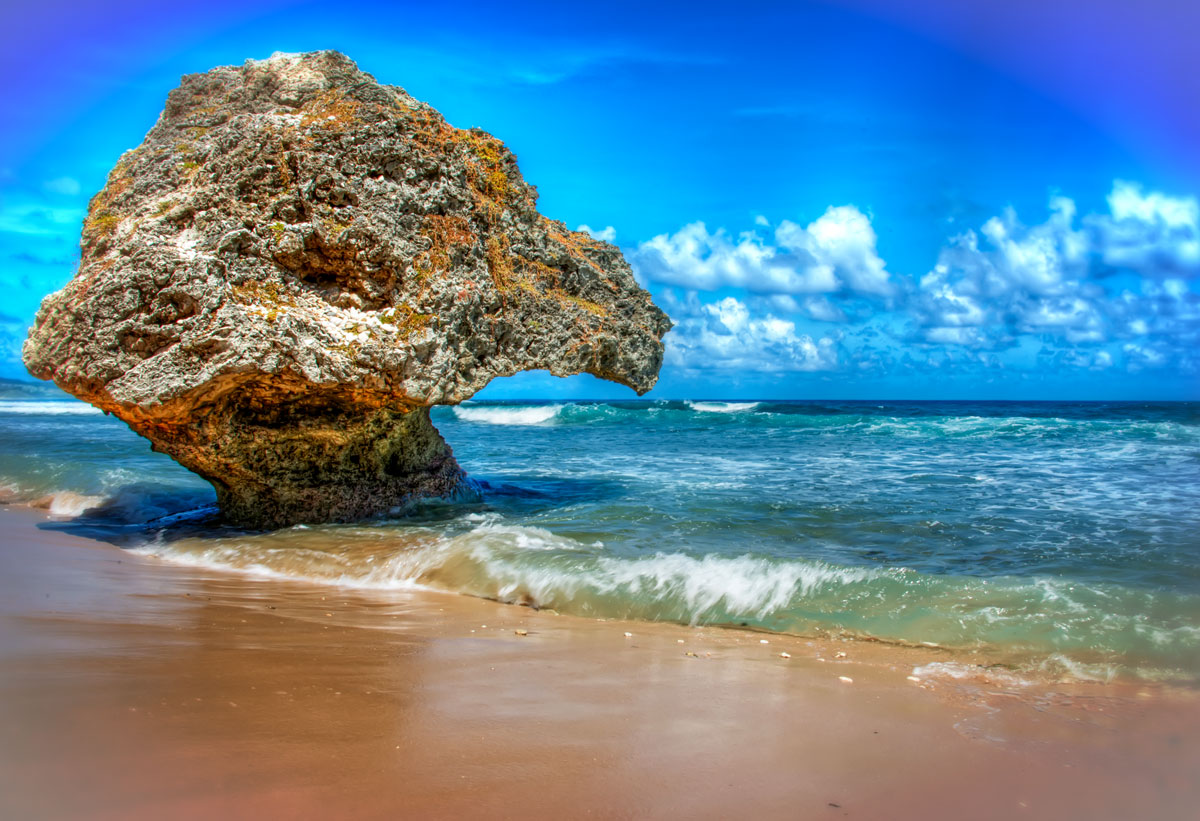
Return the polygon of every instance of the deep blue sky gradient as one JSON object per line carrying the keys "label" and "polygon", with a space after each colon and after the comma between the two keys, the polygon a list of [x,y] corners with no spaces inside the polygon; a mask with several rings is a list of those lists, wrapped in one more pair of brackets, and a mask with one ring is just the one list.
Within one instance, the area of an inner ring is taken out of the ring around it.
{"label": "deep blue sky gradient", "polygon": [[[1118,222],[1107,199],[1119,180],[1148,201],[1194,207],[1200,179],[1196,150],[1199,60],[1188,45],[1200,15],[1184,4],[1055,3],[847,2],[758,4],[648,3],[581,4],[208,2],[201,6],[138,2],[88,5],[52,1],[0,11],[0,68],[8,79],[9,98],[0,119],[0,376],[20,376],[19,344],[42,296],[71,278],[85,205],[122,151],[139,144],[180,75],[284,51],[341,49],[372,74],[436,106],[455,126],[483,126],[514,149],[548,216],[599,230],[610,226],[645,283],[679,323],[656,396],[908,398],[1200,398],[1200,271],[1187,250],[1195,232],[1186,218],[1164,228],[1159,210],[1139,223]],[[840,267],[837,286],[775,292],[750,275],[704,284],[698,271],[722,250],[707,246],[668,269],[646,244],[702,221],[705,238],[758,232],[753,244],[804,272],[820,262],[810,232],[830,206],[852,206],[878,238],[868,249],[887,267],[887,295],[850,288]],[[983,225],[998,217],[1018,239],[1050,220],[1053,196],[1070,198],[1075,212],[1068,230],[1090,231],[1088,261],[1064,269],[1054,284],[1037,286],[983,238]],[[584,377],[565,380],[534,373],[494,384],[484,396],[624,396],[629,392]],[[944,282],[987,316],[950,306],[927,276],[967,230],[981,238],[978,253],[953,260]],[[777,231],[784,220],[810,230],[807,251],[785,254]],[[1137,231],[1135,264],[1111,250]]]}

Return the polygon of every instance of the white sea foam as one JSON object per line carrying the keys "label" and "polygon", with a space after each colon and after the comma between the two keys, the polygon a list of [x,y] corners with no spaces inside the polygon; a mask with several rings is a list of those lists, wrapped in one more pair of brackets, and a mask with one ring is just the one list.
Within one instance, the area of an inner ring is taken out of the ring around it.
{"label": "white sea foam", "polygon": [[478,406],[459,405],[452,409],[458,419],[471,422],[500,425],[540,425],[548,423],[555,419],[562,408],[562,405],[536,406]]}
{"label": "white sea foam", "polygon": [[480,524],[467,533],[450,541],[452,546],[457,542],[464,546],[479,545],[490,549],[535,550],[576,550],[582,548],[581,544],[571,539],[557,535],[543,528],[505,524],[498,515],[483,519]]}
{"label": "white sea foam", "polygon": [[727,402],[716,402],[688,401],[686,404],[693,410],[698,412],[715,413],[734,413],[752,410],[758,407],[761,404],[757,402],[745,402],[741,403]]}
{"label": "white sea foam", "polygon": [[1040,667],[1043,671],[1080,680],[1091,681],[1111,682],[1117,675],[1117,669],[1115,665],[1102,663],[1087,664],[1070,658],[1061,653],[1054,653],[1042,662]]}
{"label": "white sea foam", "polygon": [[201,549],[191,543],[184,542],[177,544],[158,545],[139,548],[133,552],[186,566],[217,570],[266,579],[298,581],[352,588],[374,590],[432,590],[437,588],[419,583],[412,575],[383,566],[370,570],[363,568],[337,573],[337,563],[328,556],[314,557],[310,551],[288,550],[285,561],[279,549],[253,550],[244,545],[216,544]]}
{"label": "white sea foam", "polygon": [[[771,559],[753,556],[698,556],[677,552],[616,556],[597,545],[539,527],[513,524],[491,511],[470,513],[451,522],[428,526],[298,527],[273,533],[166,540],[139,550],[168,561],[255,576],[369,590],[439,589],[581,615],[674,621],[693,624],[750,622],[786,630],[841,623],[851,630],[885,638],[904,638],[905,628],[896,633],[879,623],[885,606],[901,620],[915,607],[923,621],[922,634],[940,639],[930,646],[972,645],[976,627],[988,633],[1010,621],[1016,628],[1027,620],[1004,603],[976,602],[931,578],[896,568],[847,567],[812,559]],[[914,677],[969,686],[1024,687],[1049,675],[1073,679],[1108,680],[1118,672],[1111,664],[1078,662],[1062,651],[1022,663],[1027,672],[955,661],[936,661],[913,669]],[[938,613],[957,621],[966,633],[938,626]],[[1019,593],[1048,592],[1046,585],[1023,585]],[[841,620],[844,610],[862,616],[848,624]],[[1074,611],[1060,597],[1046,602]],[[965,607],[945,609],[947,596]],[[994,597],[1007,591],[987,588]]]}
{"label": "white sea foam", "polygon": [[81,415],[102,414],[101,410],[85,403],[74,400],[54,400],[42,401],[20,400],[0,400],[0,414],[41,415]]}
{"label": "white sea foam", "polygon": [[634,560],[607,558],[602,560],[594,581],[602,590],[626,592],[636,597],[681,599],[685,604],[692,621],[697,621],[706,613],[719,608],[733,615],[761,618],[785,609],[797,598],[805,598],[825,587],[838,587],[866,580],[880,574],[870,569],[840,568],[815,562],[773,562],[749,556],[729,558],[708,555],[701,558],[676,553],[656,555],[650,559]]}
{"label": "white sea foam", "polygon": [[[716,618],[763,618],[786,610],[797,601],[834,587],[841,587],[885,575],[882,571],[864,568],[842,568],[818,562],[776,562],[746,555],[738,557],[703,556],[699,558],[679,553],[660,553],[642,559],[595,555],[589,546],[534,528],[486,525],[459,536],[446,545],[448,554],[468,555],[476,568],[472,578],[458,580],[467,593],[581,612],[599,612],[615,607],[625,614],[636,612],[645,617],[696,622]],[[589,553],[568,561],[530,561],[523,554],[528,548]]]}
{"label": "white sea foam", "polygon": [[52,496],[47,510],[51,515],[73,517],[78,516],[88,510],[96,508],[107,501],[107,497],[83,495],[72,491],[59,491]]}
{"label": "white sea foam", "polygon": [[960,662],[933,662],[913,668],[912,675],[923,680],[981,681],[993,685],[1013,687],[1029,687],[1033,681],[1001,668],[990,667]]}
{"label": "white sea foam", "polygon": [[886,575],[885,571],[867,568],[844,568],[813,561],[778,562],[750,556],[726,557],[660,553],[642,558],[603,556],[602,545],[584,543],[537,527],[509,525],[487,515],[473,521],[469,531],[453,534],[424,529],[318,529],[211,539],[185,539],[149,545],[138,551],[173,562],[272,577],[379,590],[431,587],[570,611],[614,615],[637,613],[645,617],[697,622],[715,619],[765,618],[788,609],[798,600]]}

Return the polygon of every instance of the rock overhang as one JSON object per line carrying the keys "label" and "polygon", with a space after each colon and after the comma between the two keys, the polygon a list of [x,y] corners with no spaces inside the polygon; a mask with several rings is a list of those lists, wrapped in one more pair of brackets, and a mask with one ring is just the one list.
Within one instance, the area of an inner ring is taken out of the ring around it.
{"label": "rock overhang", "polygon": [[[141,146],[124,154],[88,208],[77,277],[42,305],[23,352],[30,372],[120,417],[179,462],[213,481],[227,511],[249,507],[229,502],[238,494],[283,514],[231,514],[238,520],[286,523],[296,519],[287,486],[335,479],[344,498],[386,476],[378,502],[315,513],[312,518],[357,518],[404,490],[404,464],[418,496],[452,487],[449,450],[413,428],[431,405],[463,402],[494,378],[536,368],[560,375],[586,372],[645,392],[656,382],[669,321],[637,284],[619,249],[537,214],[535,189],[523,180],[511,151],[483,130],[453,128],[434,110],[395,87],[380,85],[341,53],[282,55],[185,77]],[[253,443],[316,462],[295,477],[280,462],[255,470],[243,460]],[[355,450],[362,469],[344,464],[324,479],[315,463],[329,456],[318,439]],[[420,458],[438,462],[441,479],[422,490]],[[372,457],[369,434],[393,443]],[[362,417],[375,420],[356,436],[344,436]],[[400,447],[404,435],[425,442],[427,450]]]}

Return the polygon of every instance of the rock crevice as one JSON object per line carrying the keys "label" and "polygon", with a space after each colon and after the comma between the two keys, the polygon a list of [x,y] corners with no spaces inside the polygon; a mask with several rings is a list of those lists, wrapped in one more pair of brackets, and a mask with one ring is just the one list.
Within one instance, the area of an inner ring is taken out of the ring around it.
{"label": "rock crevice", "polygon": [[510,150],[482,130],[460,130],[398,88],[379,84],[339,53],[275,56],[185,77],[143,143],[122,157],[90,204],[82,235],[80,270],[63,290],[46,298],[23,350],[30,372],[123,419],[157,448],[213,483],[223,511],[232,521],[258,527],[357,519],[391,510],[413,498],[454,493],[465,477],[428,417],[429,406],[463,402],[494,378],[536,368],[562,376],[586,372],[646,392],[656,380],[669,321],[637,284],[619,250],[538,214],[535,189],[523,180]]}

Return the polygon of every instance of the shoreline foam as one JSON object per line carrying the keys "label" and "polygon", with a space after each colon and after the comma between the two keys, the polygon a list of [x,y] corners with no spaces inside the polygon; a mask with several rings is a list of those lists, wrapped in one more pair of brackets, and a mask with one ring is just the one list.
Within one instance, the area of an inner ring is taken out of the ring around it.
{"label": "shoreline foam", "polygon": [[[494,514],[468,514],[461,518],[472,526],[456,535],[440,529],[446,522],[400,526],[403,521],[383,520],[348,526],[303,526],[258,533],[216,528],[204,522],[216,512],[210,507],[168,515],[156,536],[139,521],[124,521],[128,512],[116,504],[117,522],[90,518],[84,509],[99,500],[110,506],[116,502],[62,491],[29,504],[10,500],[8,508],[45,510],[62,530],[113,539],[125,553],[174,567],[217,571],[251,579],[312,585],[333,593],[351,589],[365,594],[417,590],[470,597],[506,605],[543,609],[568,616],[756,632],[789,638],[932,649],[949,654],[952,665],[981,680],[995,670],[1001,683],[1020,678],[1027,685],[1079,682],[1158,683],[1200,691],[1200,681],[1185,671],[1139,663],[1084,648],[1014,648],[979,640],[967,643],[885,635],[816,620],[807,625],[779,620],[798,599],[809,608],[821,606],[812,596],[854,597],[842,603],[847,612],[871,597],[870,588],[912,575],[918,582],[939,583],[946,581],[902,569],[846,567],[794,560],[779,565],[754,556],[691,556],[683,554],[653,554],[637,559],[605,556],[602,545],[584,545],[539,528],[510,524]],[[565,571],[537,563],[542,553],[568,557]],[[505,551],[474,540],[482,532],[485,537],[501,537]],[[1051,579],[1033,585],[1050,585],[1049,598],[1059,596]],[[1184,642],[1195,629],[1181,624]],[[950,588],[942,596],[960,595]]]}
{"label": "shoreline foam", "polygon": [[1010,817],[1019,812],[1042,818],[1175,818],[1195,801],[1200,744],[1196,694],[1161,687],[1084,684],[1009,688],[972,676],[908,680],[917,663],[948,658],[942,651],[796,638],[735,630],[575,618],[442,593],[415,590],[363,593],[164,564],[42,526],[46,517],[12,506],[0,509],[5,535],[0,546],[0,728],[0,809],[15,817],[82,815],[98,818],[306,816],[563,816],[813,817],[839,809],[860,818]]}

